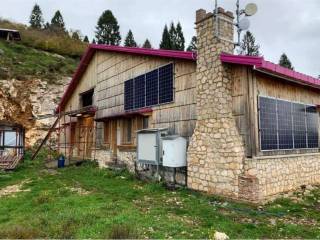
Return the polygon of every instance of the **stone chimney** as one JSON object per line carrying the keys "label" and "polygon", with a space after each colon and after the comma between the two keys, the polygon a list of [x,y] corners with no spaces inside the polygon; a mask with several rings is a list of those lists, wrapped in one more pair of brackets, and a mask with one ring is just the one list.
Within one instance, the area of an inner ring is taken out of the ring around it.
{"label": "stone chimney", "polygon": [[[231,72],[228,66],[221,63],[220,56],[221,52],[233,53],[234,47],[233,38],[234,34],[233,15],[231,12],[226,12],[223,8],[218,8],[218,25],[216,25],[216,19],[213,13],[207,13],[205,10],[201,9],[196,12],[196,22],[198,54],[197,63],[197,123],[188,150],[188,186],[193,189],[226,196],[234,198],[238,198],[238,179],[243,167],[243,161],[245,156],[243,142],[236,126],[236,122],[232,113],[232,79]],[[219,39],[216,34],[216,28],[219,32]]]}

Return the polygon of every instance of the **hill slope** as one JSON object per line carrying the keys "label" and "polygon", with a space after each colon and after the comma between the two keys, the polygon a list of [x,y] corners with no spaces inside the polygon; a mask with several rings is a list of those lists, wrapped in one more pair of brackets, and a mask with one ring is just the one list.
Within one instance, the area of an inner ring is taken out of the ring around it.
{"label": "hill slope", "polygon": [[5,41],[0,41],[0,79],[11,79],[26,80],[34,78],[40,78],[46,81],[53,83],[58,79],[64,76],[71,76],[76,67],[78,60],[68,57],[63,56],[56,54],[47,52],[33,48],[25,46],[19,43],[9,43]]}

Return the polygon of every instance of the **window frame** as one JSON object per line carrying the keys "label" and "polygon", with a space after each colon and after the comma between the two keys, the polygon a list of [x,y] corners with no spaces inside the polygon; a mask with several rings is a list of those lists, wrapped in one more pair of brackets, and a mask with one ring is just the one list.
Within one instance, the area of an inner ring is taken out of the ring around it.
{"label": "window frame", "polygon": [[[289,151],[293,152],[298,151],[310,151],[319,150],[320,148],[320,116],[318,111],[317,113],[317,117],[318,121],[317,125],[318,131],[318,147],[313,147],[309,148],[308,145],[308,132],[307,119],[306,114],[305,115],[306,141],[306,148],[295,148],[295,143],[293,137],[293,148],[287,149],[280,149],[279,146],[279,133],[278,124],[279,126],[278,120],[279,122],[278,113],[278,108],[276,111],[277,117],[276,122],[277,120],[277,149],[271,149],[263,150],[262,147],[261,123],[260,106],[260,98],[264,98],[271,99],[278,101],[283,101],[288,102],[292,104],[299,104],[304,105],[305,109],[305,113],[307,113],[306,107],[317,107],[317,105],[302,103],[304,102],[292,101],[288,100],[279,98],[262,95],[258,95],[257,104],[258,129],[259,147],[259,151],[262,153],[283,152],[287,152]],[[291,111],[291,116],[293,119],[293,115]],[[294,128],[293,124],[291,128]],[[294,135],[294,131],[293,129],[293,133]]]}

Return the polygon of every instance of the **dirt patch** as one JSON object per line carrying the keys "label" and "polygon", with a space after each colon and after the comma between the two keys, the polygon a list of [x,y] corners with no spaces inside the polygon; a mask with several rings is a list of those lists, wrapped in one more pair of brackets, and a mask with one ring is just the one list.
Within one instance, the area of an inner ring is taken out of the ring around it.
{"label": "dirt patch", "polygon": [[30,183],[30,180],[26,180],[18,184],[14,185],[8,186],[2,189],[0,189],[0,198],[6,196],[15,195],[16,193],[23,192],[28,192],[31,190],[29,189],[22,189],[25,184]]}
{"label": "dirt patch", "polygon": [[76,193],[80,195],[89,195],[91,192],[84,189],[80,187],[67,187],[67,189],[74,193]]}

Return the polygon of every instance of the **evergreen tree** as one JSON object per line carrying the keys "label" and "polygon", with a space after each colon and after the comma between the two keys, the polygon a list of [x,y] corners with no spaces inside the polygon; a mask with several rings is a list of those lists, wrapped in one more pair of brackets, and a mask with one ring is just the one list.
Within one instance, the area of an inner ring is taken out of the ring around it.
{"label": "evergreen tree", "polygon": [[29,22],[31,27],[37,29],[41,29],[44,23],[42,12],[39,5],[37,4],[35,4],[31,13]]}
{"label": "evergreen tree", "polygon": [[73,39],[77,41],[81,41],[81,34],[79,30],[75,30],[77,31],[73,31],[71,37]]}
{"label": "evergreen tree", "polygon": [[190,44],[187,49],[187,51],[196,51],[197,49],[197,37],[195,36],[193,36]]}
{"label": "evergreen tree", "polygon": [[143,45],[143,48],[147,48],[151,49],[152,47],[151,43],[150,42],[148,39],[146,39]]}
{"label": "evergreen tree", "polygon": [[280,58],[279,63],[280,66],[293,70],[294,70],[294,67],[293,67],[291,62],[285,53],[283,53]]}
{"label": "evergreen tree", "polygon": [[92,44],[96,44],[96,41],[93,37]]}
{"label": "evergreen tree", "polygon": [[240,54],[250,56],[258,56],[260,55],[259,48],[260,50],[260,46],[255,42],[255,38],[251,32],[249,31],[247,31],[243,38],[241,43],[240,46]]}
{"label": "evergreen tree", "polygon": [[177,48],[177,31],[175,26],[173,22],[172,22],[170,26],[169,34],[171,45],[171,50],[176,50]]}
{"label": "evergreen tree", "polygon": [[118,45],[120,45],[121,40],[120,31],[119,32],[120,27],[117,20],[114,16],[112,12],[109,10],[107,10],[103,12],[103,13],[100,17],[97,24],[96,29],[96,38],[99,44]]}
{"label": "evergreen tree", "polygon": [[174,38],[175,41],[174,44],[176,46],[175,50],[179,50],[184,51],[185,49],[185,40],[184,36],[180,22],[178,22],[176,29],[176,36]]}
{"label": "evergreen tree", "polygon": [[88,36],[85,36],[83,40],[83,42],[88,43],[89,43],[89,41]]}
{"label": "evergreen tree", "polygon": [[129,47],[137,47],[137,43],[135,41],[133,34],[131,30],[130,29],[126,37],[124,44],[124,46]]}
{"label": "evergreen tree", "polygon": [[162,39],[160,45],[160,49],[172,49],[172,46],[170,36],[167,25],[165,25],[162,36]]}
{"label": "evergreen tree", "polygon": [[65,24],[61,13],[58,9],[58,11],[56,11],[51,21],[50,28],[52,30],[58,32],[63,32],[67,31],[65,29]]}

